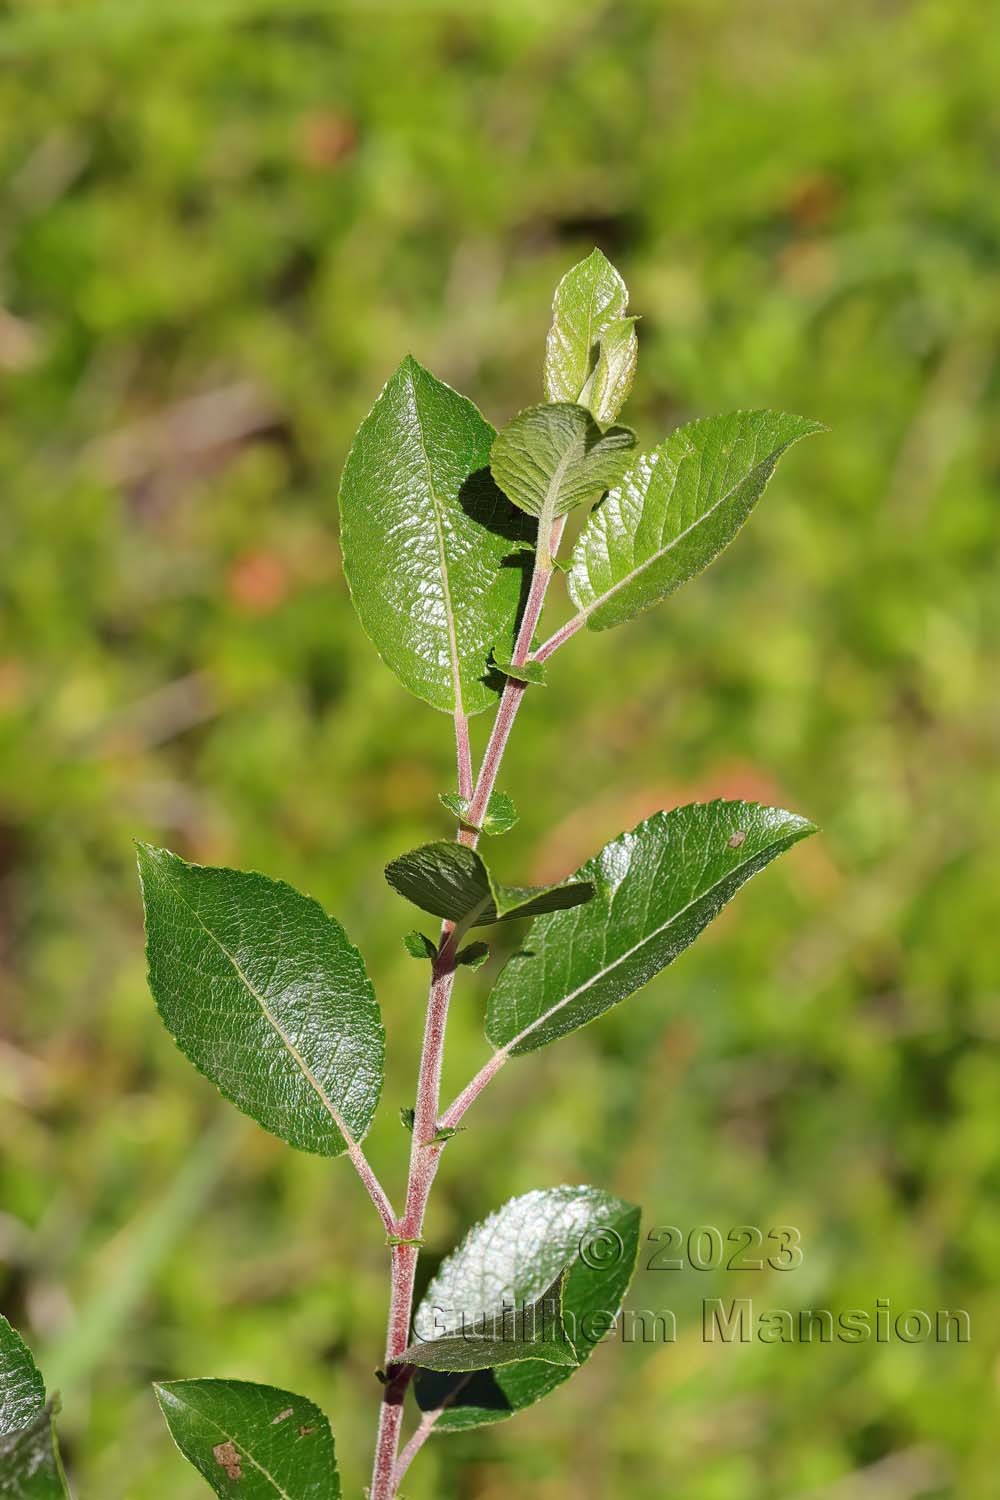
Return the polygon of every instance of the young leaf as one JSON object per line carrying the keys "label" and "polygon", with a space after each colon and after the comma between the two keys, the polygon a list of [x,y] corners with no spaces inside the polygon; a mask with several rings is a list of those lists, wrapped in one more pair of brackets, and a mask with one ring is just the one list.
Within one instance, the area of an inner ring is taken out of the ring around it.
{"label": "young leaf", "polygon": [[240,1495],[241,1500],[339,1500],[341,1492],[333,1438],[327,1417],[311,1401],[277,1388],[234,1380],[198,1379],[155,1384],[154,1389],[172,1438],[181,1452],[224,1500]]}
{"label": "young leaf", "polygon": [[529,661],[517,665],[508,660],[494,657],[494,661],[498,671],[509,677],[527,684],[536,685],[546,685],[546,672],[544,663]]}
{"label": "young leaf", "polygon": [[[613,1324],[632,1274],[638,1247],[639,1209],[592,1187],[563,1187],[532,1192],[513,1200],[471,1230],[459,1247],[443,1262],[419,1306],[413,1325],[416,1336],[431,1339],[440,1328],[468,1329],[506,1303],[518,1306],[542,1297],[563,1272],[562,1321],[578,1363],[583,1363]],[[425,1412],[440,1410],[436,1431],[456,1430],[502,1420],[537,1401],[570,1377],[575,1366],[557,1365],[533,1358],[500,1364],[480,1374],[445,1374],[419,1369],[414,1383],[418,1403]]]}
{"label": "young leaf", "polygon": [[337,1156],[365,1134],[377,1105],[383,1076],[384,1034],[375,997],[361,956],[339,925],[314,901],[286,885],[255,874],[189,864],[169,852],[139,844],[139,864],[145,907],[150,987],[163,1020],[183,1052],[237,1107],[293,1146],[322,1155]]}
{"label": "young leaf", "polygon": [[405,935],[403,941],[407,952],[415,959],[426,959],[433,960],[437,955],[438,949],[433,940],[423,933],[413,929]]}
{"label": "young leaf", "polygon": [[636,317],[618,319],[607,326],[600,341],[596,365],[579,398],[579,404],[588,407],[601,425],[612,422],[625,403],[632,387],[638,356],[638,343],[635,329]]}
{"label": "young leaf", "polygon": [[650,607],[706,567],[733,539],[761,495],[782,453],[802,437],[823,430],[822,425],[799,417],[765,411],[751,411],[700,420],[678,429],[658,448],[640,458],[622,481],[593,512],[573,551],[568,583],[570,595],[591,629],[601,630],[624,622]]}
{"label": "young leaf", "polygon": [[[546,399],[551,402],[583,402],[584,393],[598,363],[602,341],[609,337],[616,343],[621,339],[620,324],[626,317],[628,294],[623,278],[596,247],[588,257],[571,268],[560,281],[553,300],[553,321],[547,337],[544,379]],[[614,420],[621,405],[615,408],[609,384],[608,401],[603,407],[591,406],[594,416],[603,424]]]}
{"label": "young leaf", "polygon": [[647,983],[686,948],[746,881],[782,852],[816,830],[807,820],[782,810],[743,802],[714,801],[659,813],[608,844],[577,873],[596,887],[595,899],[577,913],[544,917],[531,926],[527,951],[515,955],[502,970],[487,1004],[486,1033],[494,1045],[516,1055],[534,1050],[588,1023]]}
{"label": "young leaf", "polygon": [[473,1320],[461,1316],[455,1327],[426,1340],[419,1339],[400,1355],[398,1362],[445,1373],[482,1371],[523,1360],[533,1359],[552,1364],[576,1367],[579,1362],[563,1321],[563,1296],[568,1270],[564,1267],[549,1286],[531,1302],[502,1299],[495,1308]]}
{"label": "young leaf", "polygon": [[[514,827],[518,821],[518,814],[512,800],[507,794],[495,791],[489,796],[486,812],[481,825],[476,831],[493,836],[500,836]],[[472,827],[467,818],[469,799],[453,794],[440,794],[440,801],[450,811],[467,827]]]}
{"label": "young leaf", "polygon": [[52,1405],[46,1405],[44,1381],[27,1346],[5,1318],[0,1315],[0,1500],[63,1500],[67,1493],[52,1417]]}
{"label": "young leaf", "polygon": [[494,880],[481,854],[465,845],[441,841],[424,845],[397,858],[385,867],[387,882],[402,896],[424,910],[467,927],[489,925],[496,922],[577,905],[589,899],[594,888],[586,882],[531,888],[507,887]]}
{"label": "young leaf", "polygon": [[471,402],[407,357],[393,375],[359,429],[346,462],[340,490],[344,568],[355,606],[377,650],[407,688],[439,709],[474,714],[495,702],[496,686],[486,680],[489,651],[497,639],[513,644],[523,574],[519,567],[504,565],[517,542],[532,538],[533,528],[494,485],[487,468],[494,430]]}
{"label": "young leaf", "polygon": [[612,427],[603,433],[588,410],[580,405],[564,403],[532,406],[512,419],[496,436],[490,453],[490,465],[494,480],[517,507],[547,524],[580,504],[596,502],[604,492],[620,480],[631,460],[636,441],[635,433],[624,427]]}
{"label": "young leaf", "polygon": [[456,966],[466,966],[476,971],[485,963],[489,956],[489,946],[484,942],[477,941],[469,944],[464,947],[456,954],[455,961]]}

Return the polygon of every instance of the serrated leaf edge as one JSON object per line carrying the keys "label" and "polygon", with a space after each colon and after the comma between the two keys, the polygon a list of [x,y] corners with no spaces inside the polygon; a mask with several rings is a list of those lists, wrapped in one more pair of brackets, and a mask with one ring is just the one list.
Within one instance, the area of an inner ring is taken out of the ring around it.
{"label": "serrated leaf edge", "polygon": [[[660,934],[666,927],[674,925],[688,910],[710,897],[713,891],[730,879],[742,866],[738,864],[722,878],[696,896],[653,932],[648,934],[624,953],[617,956],[614,961],[588,977],[586,983],[580,985],[538,1017],[507,1043],[496,1049],[498,1053],[509,1057],[519,1055],[516,1049],[525,1039],[551,1019],[556,1014],[613,969],[630,958]],[[769,807],[769,810],[793,821],[796,826],[794,832],[776,841],[780,846],[776,852],[781,853],[803,839],[817,832],[819,828],[809,820],[783,809]],[[654,822],[657,817],[670,816],[666,812],[651,816],[609,843],[616,843],[622,838],[634,836]],[[684,804],[686,808],[726,805],[728,800],[720,798],[704,803]],[[605,1011],[582,1022],[578,1030],[600,1019]],[[530,930],[526,942],[530,945]],[[749,804],[759,807],[764,804]]]}
{"label": "serrated leaf edge", "polygon": [[[668,554],[689,535],[710,519],[720,507],[730,500],[735,492],[762,469],[771,468],[762,490],[766,487],[778,461],[789,448],[804,437],[829,430],[826,424],[799,417],[795,414],[761,409],[740,409],[719,415],[726,417],[742,417],[767,416],[797,420],[803,423],[803,430],[766,455],[680,533],[618,580],[590,604],[579,609],[579,614],[589,629],[600,630],[623,622],[611,622],[607,625],[591,625],[591,617],[619,592]],[[609,490],[608,497],[623,489],[643,462],[654,458],[658,464],[667,444],[691,429],[704,423],[719,420],[719,416],[696,419],[677,428],[661,443],[647,453],[641,454],[619,482]],[[578,603],[573,587],[573,573],[577,565],[584,569],[589,520],[575,545],[568,578],[569,591],[574,602]],[[630,618],[635,618],[663,600],[661,596],[638,607]]]}

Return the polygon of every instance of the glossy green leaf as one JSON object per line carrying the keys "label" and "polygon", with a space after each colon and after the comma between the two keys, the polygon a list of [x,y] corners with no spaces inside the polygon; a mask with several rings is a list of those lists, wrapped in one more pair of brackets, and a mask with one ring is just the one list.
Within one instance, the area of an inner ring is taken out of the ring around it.
{"label": "glossy green leaf", "polygon": [[553,300],[553,321],[547,337],[544,376],[545,397],[551,402],[580,402],[589,406],[597,420],[603,424],[614,420],[621,405],[614,406],[615,381],[607,381],[604,406],[582,400],[599,362],[602,342],[606,340],[620,349],[622,337],[621,325],[626,320],[628,293],[623,278],[596,247],[589,256],[571,268],[560,281]]}
{"label": "glossy green leaf", "polygon": [[171,1435],[180,1451],[224,1500],[340,1500],[341,1488],[336,1463],[334,1441],[327,1418],[312,1402],[281,1389],[234,1380],[196,1379],[156,1384],[155,1391]]}
{"label": "glossy green leaf", "polygon": [[573,551],[568,583],[570,595],[591,629],[600,630],[622,623],[653,605],[706,567],[733,539],[761,495],[783,451],[804,436],[823,430],[822,425],[799,417],[765,411],[751,411],[700,420],[678,429],[658,448],[640,457],[632,469],[593,511]]}
{"label": "glossy green leaf", "polygon": [[508,660],[494,657],[495,663],[498,671],[509,677],[526,684],[545,686],[547,681],[545,665],[541,662],[532,661],[516,664]]}
{"label": "glossy green leaf", "polygon": [[609,843],[576,874],[595,885],[595,899],[575,912],[543,917],[531,927],[524,952],[515,955],[502,970],[488,1002],[486,1032],[493,1044],[515,1055],[534,1050],[588,1023],[647,983],[685,949],[748,879],[816,828],[805,819],[781,810],[742,802],[713,801],[659,813]]}
{"label": "glossy green leaf", "polygon": [[601,337],[596,365],[579,398],[579,403],[591,410],[597,421],[603,425],[614,420],[624,405],[631,390],[638,358],[638,344],[635,326],[637,318],[621,318],[608,325]]}
{"label": "glossy green leaf", "polygon": [[[476,831],[492,836],[500,836],[514,827],[520,818],[511,797],[504,793],[495,791],[489,796],[486,812],[481,825]],[[468,821],[469,799],[453,794],[440,794],[440,800],[466,827],[474,827]]]}
{"label": "glossy green leaf", "polygon": [[489,946],[484,942],[478,941],[469,944],[459,950],[455,958],[455,966],[466,966],[476,972],[487,960],[490,952]]}
{"label": "glossy green leaf", "polygon": [[63,1500],[67,1493],[52,1417],[52,1406],[47,1405],[44,1382],[28,1347],[6,1319],[0,1316],[0,1500]]}
{"label": "glossy green leaf", "polygon": [[377,650],[408,689],[440,710],[477,713],[494,703],[498,684],[490,678],[486,661],[497,640],[513,645],[524,570],[510,557],[517,543],[533,537],[533,527],[498,490],[487,469],[494,430],[471,402],[407,357],[393,375],[359,429],[346,462],[340,492],[344,568],[356,609]]}
{"label": "glossy green leaf", "polygon": [[0,1500],[66,1500],[68,1492],[59,1454],[51,1407],[45,1406],[21,1428],[0,1435]]}
{"label": "glossy green leaf", "polygon": [[405,935],[403,941],[407,952],[415,959],[433,960],[437,955],[437,944],[429,937],[420,931],[412,930]]}
{"label": "glossy green leaf", "polygon": [[502,428],[492,444],[490,467],[497,484],[516,506],[546,524],[579,505],[596,502],[604,492],[621,479],[631,461],[636,442],[635,434],[626,427],[612,427],[603,433],[588,410],[579,404],[539,404],[521,412]]}
{"label": "glossy green leaf", "polygon": [[505,887],[495,880],[481,854],[465,845],[441,841],[424,845],[397,858],[386,866],[386,880],[398,893],[425,911],[468,927],[485,925],[577,905],[588,900],[592,893],[592,886],[585,882],[531,888]]}
{"label": "glossy green leaf", "polygon": [[[562,1187],[532,1192],[513,1200],[470,1231],[461,1245],[442,1263],[418,1308],[413,1324],[416,1338],[433,1339],[440,1329],[468,1328],[506,1304],[530,1303],[545,1294],[563,1271],[562,1321],[578,1363],[583,1363],[613,1324],[631,1277],[638,1248],[639,1209],[592,1187]],[[424,1411],[440,1410],[436,1431],[456,1430],[505,1419],[540,1399],[571,1376],[574,1366],[553,1364],[537,1359],[520,1360],[475,1373],[446,1374],[420,1369],[415,1378],[416,1399]]]}
{"label": "glossy green leaf", "polygon": [[300,1149],[332,1157],[363,1137],[377,1106],[383,1074],[384,1038],[378,1007],[361,956],[336,921],[326,915],[317,902],[259,874],[191,865],[166,851],[139,844],[139,864],[145,907],[150,987],[163,1020],[186,1056],[238,1107],[270,1131]]}
{"label": "glossy green leaf", "polygon": [[446,1373],[481,1371],[527,1359],[539,1360],[550,1364],[576,1366],[579,1362],[563,1322],[562,1307],[567,1271],[564,1267],[550,1285],[531,1301],[504,1299],[494,1308],[472,1320],[460,1315],[454,1329],[442,1323],[444,1331],[412,1343],[399,1358],[399,1363]]}
{"label": "glossy green leaf", "polygon": [[45,1403],[45,1388],[42,1376],[27,1345],[6,1319],[0,1314],[0,1434],[6,1434],[24,1426],[41,1411]]}

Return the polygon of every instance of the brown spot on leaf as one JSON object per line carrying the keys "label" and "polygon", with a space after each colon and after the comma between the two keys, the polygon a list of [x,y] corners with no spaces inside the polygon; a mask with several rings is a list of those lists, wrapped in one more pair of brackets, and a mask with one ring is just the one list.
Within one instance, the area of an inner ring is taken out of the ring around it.
{"label": "brown spot on leaf", "polygon": [[241,1456],[233,1441],[227,1441],[217,1445],[213,1449],[213,1456],[220,1467],[224,1469],[228,1477],[233,1480],[240,1480],[243,1476]]}
{"label": "brown spot on leaf", "polygon": [[298,1435],[302,1437],[310,1435],[315,1431],[315,1428],[311,1426],[300,1426],[298,1430]]}
{"label": "brown spot on leaf", "polygon": [[272,1421],[271,1425],[277,1425],[286,1420],[293,1414],[293,1408],[289,1407],[280,1412]]}
{"label": "brown spot on leaf", "polygon": [[745,830],[737,830],[727,841],[727,847],[734,849],[739,848],[745,841],[747,834]]}

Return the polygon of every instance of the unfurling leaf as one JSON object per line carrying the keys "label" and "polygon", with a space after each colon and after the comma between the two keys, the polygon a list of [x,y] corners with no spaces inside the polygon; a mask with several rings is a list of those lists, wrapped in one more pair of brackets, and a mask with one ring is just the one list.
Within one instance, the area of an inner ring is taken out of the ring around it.
{"label": "unfurling leaf", "polygon": [[591,629],[600,630],[620,624],[658,602],[707,566],[732,540],[760,497],[782,453],[802,437],[823,430],[822,425],[796,416],[753,410],[696,421],[675,431],[661,446],[642,457],[592,513],[574,548],[568,581],[569,593]]}
{"label": "unfurling leaf", "polygon": [[688,947],[743,884],[782,852],[816,830],[807,820],[782,810],[741,802],[714,801],[657,814],[609,843],[576,874],[595,886],[595,898],[577,912],[547,916],[532,924],[526,952],[514,955],[501,972],[488,1001],[486,1031],[493,1044],[514,1054],[529,1052],[583,1026],[646,984]]}
{"label": "unfurling leaf", "polygon": [[[480,827],[474,830],[492,836],[500,836],[514,827],[518,821],[518,814],[512,800],[507,794],[495,791],[489,796],[486,812]],[[475,827],[468,822],[469,799],[455,794],[440,794],[440,801],[450,811],[467,827]]]}
{"label": "unfurling leaf", "polygon": [[535,661],[527,661],[523,663],[516,664],[511,661],[493,656],[496,669],[505,675],[523,683],[533,685],[546,685],[546,672],[544,663]]}
{"label": "unfurling leaf", "polygon": [[420,931],[412,930],[405,935],[403,940],[406,950],[410,956],[416,959],[428,959],[432,961],[436,958],[438,950],[432,939]]}
{"label": "unfurling leaf", "polygon": [[460,949],[455,958],[455,966],[465,966],[470,968],[474,971],[478,970],[488,959],[490,951],[489,946],[484,942],[479,941],[471,943]]}
{"label": "unfurling leaf", "polygon": [[550,1296],[554,1283],[563,1278],[560,1320],[575,1357],[575,1364],[554,1364],[535,1357],[500,1363],[480,1372],[446,1373],[421,1368],[414,1379],[418,1403],[425,1412],[440,1411],[435,1430],[458,1430],[504,1419],[530,1405],[564,1382],[613,1326],[632,1273],[638,1247],[639,1209],[592,1187],[563,1187],[533,1192],[514,1199],[470,1231],[460,1246],[445,1259],[427,1290],[413,1321],[417,1338],[431,1340],[442,1330],[475,1329],[507,1305],[519,1308]]}
{"label": "unfurling leaf", "polygon": [[516,543],[533,538],[533,528],[498,490],[487,469],[494,430],[472,403],[407,357],[393,375],[359,429],[346,462],[340,492],[344,567],[354,604],[377,650],[408,689],[440,710],[475,714],[495,702],[496,685],[488,680],[487,656],[496,641],[514,642],[523,571],[507,564]]}
{"label": "unfurling leaf", "polygon": [[635,434],[626,427],[613,427],[603,433],[590,412],[580,405],[562,403],[532,406],[508,422],[497,435],[491,448],[490,465],[495,481],[514,504],[544,525],[579,505],[594,502],[621,478],[631,461],[636,442]]}
{"label": "unfurling leaf", "polygon": [[612,422],[623,407],[632,387],[638,356],[638,344],[635,327],[637,319],[630,317],[620,319],[609,325],[601,338],[596,366],[579,398],[579,404],[588,407],[601,425]]}
{"label": "unfurling leaf", "polygon": [[341,1488],[336,1462],[334,1441],[326,1415],[310,1401],[281,1389],[234,1380],[195,1379],[156,1384],[154,1388],[170,1432],[180,1451],[224,1500],[237,1496],[244,1500],[339,1500]]}
{"label": "unfurling leaf", "polygon": [[482,1371],[528,1359],[575,1367],[579,1362],[563,1321],[562,1306],[567,1269],[563,1268],[549,1287],[531,1302],[503,1300],[494,1308],[475,1319],[466,1320],[463,1314],[454,1328],[448,1326],[432,1337],[418,1339],[399,1356],[398,1363],[445,1373]]}
{"label": "unfurling leaf", "polygon": [[65,1500],[67,1493],[52,1417],[52,1403],[47,1405],[44,1382],[28,1347],[6,1319],[0,1316],[0,1500]]}
{"label": "unfurling leaf", "polygon": [[415,1121],[415,1109],[412,1107],[400,1107],[400,1114],[401,1123],[408,1132],[412,1133]]}
{"label": "unfurling leaf", "polygon": [[[571,268],[558,283],[553,303],[553,321],[547,337],[544,377],[545,395],[550,402],[576,402],[587,406],[603,426],[615,419],[626,396],[634,370],[636,349],[634,328],[626,335],[628,292],[621,275],[597,248],[588,257]],[[598,395],[596,375],[603,351],[607,372]]]}
{"label": "unfurling leaf", "polygon": [[145,907],[150,987],[163,1020],[183,1052],[237,1107],[293,1146],[323,1155],[337,1156],[365,1134],[377,1105],[383,1076],[384,1035],[376,1000],[361,956],[338,923],[313,900],[261,875],[189,864],[166,851],[139,844],[139,864]]}
{"label": "unfurling leaf", "polygon": [[422,909],[466,927],[489,925],[496,922],[574,906],[589,900],[594,888],[587,882],[528,888],[503,886],[493,878],[480,853],[464,845],[441,841],[424,845],[399,857],[388,864],[385,871],[387,881],[398,893]]}

